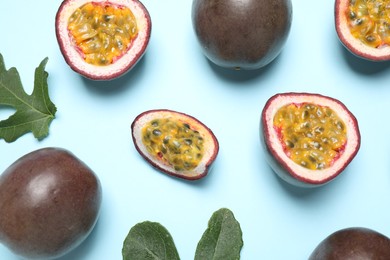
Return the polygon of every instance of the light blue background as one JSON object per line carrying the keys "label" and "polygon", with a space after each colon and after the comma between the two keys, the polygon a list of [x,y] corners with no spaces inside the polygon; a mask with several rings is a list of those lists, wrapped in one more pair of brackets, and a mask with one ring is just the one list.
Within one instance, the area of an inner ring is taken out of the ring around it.
{"label": "light blue background", "polygon": [[[72,71],[64,61],[57,44],[54,25],[55,15],[61,1],[3,1],[0,10],[0,51],[3,55],[7,68],[17,67],[27,92],[32,90],[34,70],[45,57],[50,57],[47,66],[50,96],[58,109],[56,118],[51,124],[49,137],[41,141],[36,141],[30,133],[11,143],[0,142],[0,173],[19,157],[41,147],[56,146],[68,149],[90,166],[100,178],[103,188],[104,196],[100,218],[92,234],[81,246],[61,260],[80,259],[120,259],[123,240],[132,226],[146,220],[159,222],[167,228],[173,237],[181,259],[193,259],[197,244],[213,212],[224,206],[233,211],[242,228],[244,244],[241,254],[241,259],[306,259],[321,240],[338,229],[354,226],[365,226],[390,236],[390,153],[389,122],[390,72],[389,63],[373,63],[356,58],[343,48],[337,37],[334,26],[334,1],[293,0],[293,21],[291,31],[283,52],[272,64],[261,70],[253,72],[223,70],[210,64],[202,54],[194,34],[191,21],[191,1],[165,0],[158,1],[144,0],[144,4],[149,10],[153,23],[151,40],[146,54],[133,70],[120,79],[110,82],[95,82],[85,79]],[[362,138],[361,148],[355,159],[338,179],[320,188],[308,190],[295,188],[282,182],[266,164],[259,140],[259,122],[262,109],[267,99],[274,94],[287,91],[301,91],[318,93],[334,97],[345,103],[358,119]],[[212,129],[220,142],[220,152],[211,173],[201,181],[189,182],[169,177],[153,169],[137,154],[131,139],[130,124],[140,112],[158,108],[168,108],[193,115]],[[0,259],[19,259],[0,244]],[[0,119],[6,119],[13,111],[0,108]]]}

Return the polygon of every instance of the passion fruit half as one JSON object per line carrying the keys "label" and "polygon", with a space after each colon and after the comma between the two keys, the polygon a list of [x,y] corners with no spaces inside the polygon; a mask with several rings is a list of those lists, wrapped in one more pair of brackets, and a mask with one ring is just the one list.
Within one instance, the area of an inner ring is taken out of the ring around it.
{"label": "passion fruit half", "polygon": [[390,4],[385,0],[335,0],[335,25],[338,36],[342,44],[352,53],[359,57],[373,61],[385,61],[390,60]]}
{"label": "passion fruit half", "polygon": [[131,126],[133,142],[137,150],[146,161],[159,170],[169,175],[189,180],[197,180],[207,175],[211,167],[217,156],[219,149],[219,144],[216,137],[208,127],[192,116],[180,112],[164,109],[159,110],[150,110],[142,113],[135,118]]}
{"label": "passion fruit half", "polygon": [[369,228],[357,227],[351,227],[349,228],[341,229],[331,234],[318,244],[310,256],[308,260],[326,260],[330,259],[335,260],[359,259],[366,260],[383,260],[390,259],[390,239],[383,234]]}
{"label": "passion fruit half", "polygon": [[356,155],[360,147],[360,134],[357,120],[344,104],[333,98],[318,94],[306,93],[281,93],[273,96],[267,101],[262,111],[260,131],[262,142],[266,151],[267,160],[271,167],[279,177],[291,184],[302,187],[315,187],[326,183],[333,179],[343,171]]}
{"label": "passion fruit half", "polygon": [[151,19],[148,11],[144,5],[137,0],[64,0],[60,6],[56,15],[55,27],[58,44],[66,62],[73,70],[89,79],[96,80],[110,80],[121,76],[134,67],[144,54],[148,45],[151,33]]}

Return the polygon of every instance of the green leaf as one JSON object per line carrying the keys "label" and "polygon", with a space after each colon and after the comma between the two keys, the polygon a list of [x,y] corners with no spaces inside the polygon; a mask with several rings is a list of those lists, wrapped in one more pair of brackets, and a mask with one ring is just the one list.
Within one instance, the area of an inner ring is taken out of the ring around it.
{"label": "green leaf", "polygon": [[213,214],[209,221],[208,226],[197,246],[195,256],[195,260],[231,260],[240,259],[240,252],[243,246],[242,233],[239,222],[234,217],[233,213],[229,209],[223,208],[213,213]]}
{"label": "green leaf", "polygon": [[127,236],[124,241],[122,250],[123,260],[146,260],[150,259],[159,260],[180,260],[177,250],[174,243],[173,239],[168,231],[161,224],[154,222],[145,221],[145,222],[140,223],[131,228]]}
{"label": "green leaf", "polygon": [[49,132],[49,126],[55,116],[56,111],[56,107],[51,101],[49,97],[47,80],[48,74],[44,69],[49,58],[45,58],[36,69],[35,72],[34,86],[32,94],[28,95],[23,88],[18,71],[13,67],[8,70],[7,71],[4,62],[3,57],[0,53],[0,109],[1,105],[13,107],[17,111],[7,119],[0,121],[0,139],[3,139],[7,142],[13,142],[21,136],[29,132],[33,133],[34,137],[40,140],[47,136]]}

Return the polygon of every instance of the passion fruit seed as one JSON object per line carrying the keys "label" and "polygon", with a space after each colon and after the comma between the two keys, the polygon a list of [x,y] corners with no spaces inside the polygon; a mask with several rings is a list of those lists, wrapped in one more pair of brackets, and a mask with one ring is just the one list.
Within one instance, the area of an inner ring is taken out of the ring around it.
{"label": "passion fruit seed", "polygon": [[309,103],[302,103],[300,104],[289,104],[284,106],[278,110],[274,117],[273,122],[279,136],[283,143],[284,150],[289,157],[296,163],[306,168],[314,170],[323,169],[331,166],[335,159],[337,159],[343,151],[347,140],[346,128],[344,123],[333,110],[328,107],[321,106]]}
{"label": "passion fruit seed", "polygon": [[112,63],[126,52],[129,48],[138,31],[135,17],[129,8],[120,5],[90,2],[83,5],[77,9],[70,17],[68,23],[68,29],[71,36],[83,55],[86,62],[93,65],[107,65]]}
{"label": "passion fruit seed", "polygon": [[350,0],[348,9],[347,10],[347,18],[349,21],[350,30],[353,36],[369,46],[376,48],[390,45],[390,3],[386,0]]}
{"label": "passion fruit seed", "polygon": [[150,154],[159,159],[162,159],[172,166],[178,171],[194,169],[200,162],[204,154],[203,138],[198,131],[192,130],[188,124],[172,118],[165,118],[163,119],[156,119],[149,122],[142,128],[142,140],[147,149]]}

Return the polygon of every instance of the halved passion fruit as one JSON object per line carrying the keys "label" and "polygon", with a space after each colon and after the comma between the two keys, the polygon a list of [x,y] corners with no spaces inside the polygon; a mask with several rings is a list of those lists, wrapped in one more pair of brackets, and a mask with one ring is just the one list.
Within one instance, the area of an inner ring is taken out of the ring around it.
{"label": "halved passion fruit", "polygon": [[147,10],[143,4],[137,0],[66,0],[62,2],[57,13],[55,26],[56,30],[56,34],[60,49],[67,63],[73,70],[86,77],[95,80],[110,80],[119,77],[131,69],[138,62],[145,52],[149,42],[151,31],[151,19]]}
{"label": "halved passion fruit", "polygon": [[335,0],[335,25],[338,36],[345,47],[355,55],[368,60],[377,61],[385,61],[390,60],[390,3],[386,0]]}
{"label": "halved passion fruit", "polygon": [[262,113],[260,134],[265,148],[268,162],[279,177],[291,184],[304,187],[314,187],[324,184],[333,179],[341,173],[356,155],[360,147],[360,134],[357,120],[344,104],[333,98],[317,94],[305,93],[283,93],[274,95],[266,103]]}
{"label": "halved passion fruit", "polygon": [[219,149],[219,144],[215,136],[211,130],[197,119],[184,113],[163,109],[161,110],[150,110],[142,113],[136,117],[131,126],[133,142],[137,150],[146,161],[159,170],[170,175],[185,179],[192,180],[199,179],[207,175],[212,164],[216,159]]}

